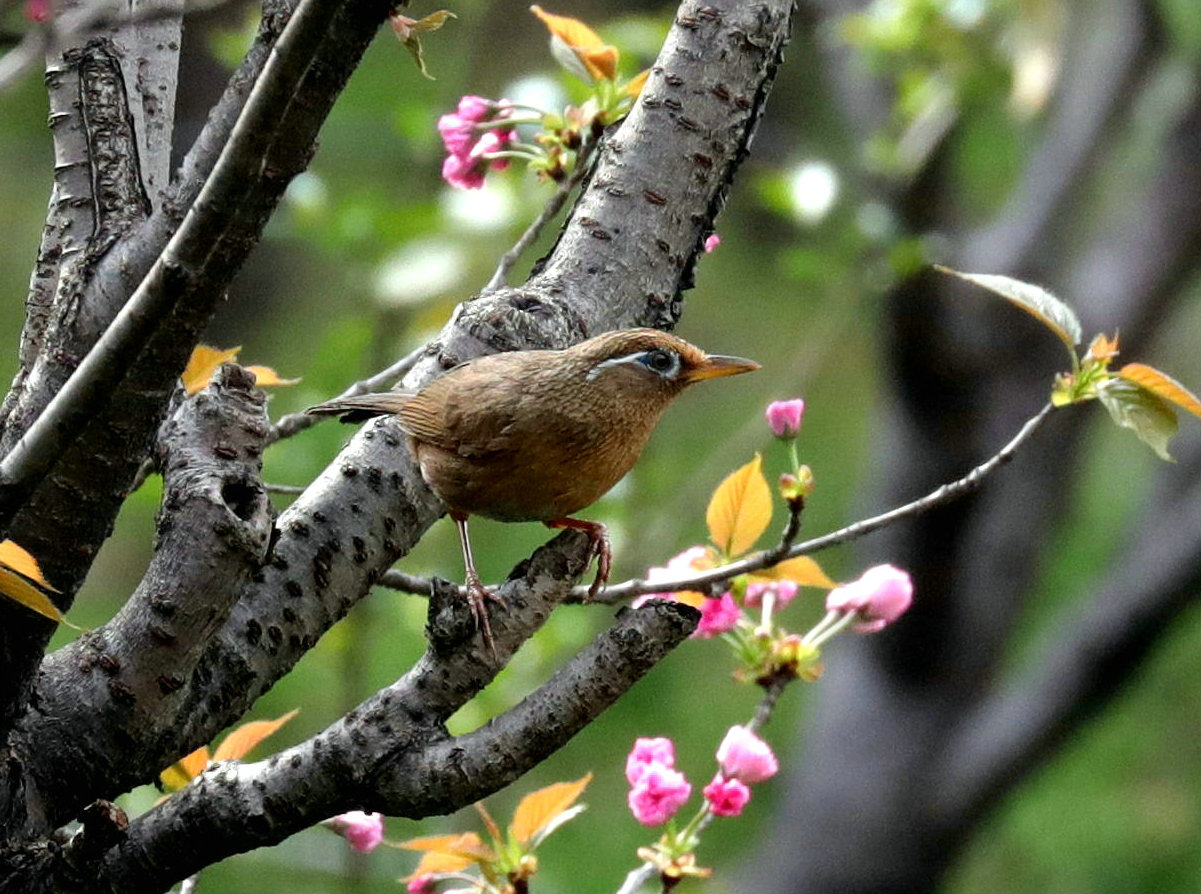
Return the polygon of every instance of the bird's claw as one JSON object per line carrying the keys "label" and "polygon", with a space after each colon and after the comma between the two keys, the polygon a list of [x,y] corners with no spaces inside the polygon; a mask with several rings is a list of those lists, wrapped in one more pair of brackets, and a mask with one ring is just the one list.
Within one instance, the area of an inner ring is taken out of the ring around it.
{"label": "bird's claw", "polygon": [[590,550],[589,561],[595,556],[597,563],[597,573],[587,593],[586,601],[590,601],[596,598],[599,593],[608,582],[611,568],[612,556],[611,545],[607,531],[604,527],[588,530],[590,541]]}
{"label": "bird's claw", "polygon": [[470,606],[478,628],[481,632],[484,643],[493,657],[497,657],[495,642],[491,629],[487,604],[490,601],[502,607],[506,605],[503,598],[487,589],[473,569],[468,572],[467,590]]}

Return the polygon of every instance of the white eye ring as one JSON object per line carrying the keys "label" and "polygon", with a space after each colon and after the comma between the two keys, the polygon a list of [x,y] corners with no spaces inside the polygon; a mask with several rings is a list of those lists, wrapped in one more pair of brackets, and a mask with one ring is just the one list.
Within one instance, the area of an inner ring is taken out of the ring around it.
{"label": "white eye ring", "polygon": [[603,361],[591,369],[586,376],[586,381],[593,381],[607,368],[620,365],[635,363],[668,380],[675,379],[679,374],[681,367],[681,358],[676,352],[662,349],[651,349]]}

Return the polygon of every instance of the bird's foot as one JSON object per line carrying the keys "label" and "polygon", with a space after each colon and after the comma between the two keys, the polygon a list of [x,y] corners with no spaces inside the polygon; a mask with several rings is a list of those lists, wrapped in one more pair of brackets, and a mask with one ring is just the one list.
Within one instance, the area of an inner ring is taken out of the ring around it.
{"label": "bird's foot", "polygon": [[495,643],[490,624],[487,603],[490,601],[501,606],[505,606],[505,601],[498,595],[488,590],[474,569],[469,569],[466,586],[471,609],[476,621],[477,627],[481,632],[484,643],[494,658],[496,657]]}
{"label": "bird's foot", "polygon": [[597,572],[593,582],[589,588],[585,602],[595,598],[609,580],[612,560],[611,545],[606,526],[602,523],[570,518],[561,518],[548,523],[549,528],[569,528],[582,531],[589,537],[589,546],[588,563],[595,557],[597,561]]}

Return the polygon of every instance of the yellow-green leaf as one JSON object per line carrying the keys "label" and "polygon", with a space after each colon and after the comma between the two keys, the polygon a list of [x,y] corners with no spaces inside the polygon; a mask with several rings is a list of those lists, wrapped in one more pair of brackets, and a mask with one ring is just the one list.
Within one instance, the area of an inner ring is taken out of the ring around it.
{"label": "yellow-green leaf", "polygon": [[1150,366],[1139,363],[1131,363],[1124,366],[1117,375],[1134,382],[1143,388],[1201,418],[1201,400],[1184,386],[1168,375]]}
{"label": "yellow-green leaf", "polygon": [[255,721],[243,724],[230,732],[216,749],[212,760],[219,761],[234,758],[242,758],[266,738],[288,722],[299,712],[297,708],[276,719]]}
{"label": "yellow-green leaf", "polygon": [[529,842],[546,826],[571,807],[592,779],[592,773],[574,782],[556,783],[526,795],[516,808],[510,828],[510,832],[515,840],[523,844]]}
{"label": "yellow-green leaf", "polygon": [[757,453],[752,460],[725,478],[714,492],[707,509],[706,520],[713,543],[728,557],[735,557],[747,551],[765,530],[770,521],[772,510],[771,491],[761,471],[761,456]]}
{"label": "yellow-green leaf", "polygon": [[242,347],[220,349],[205,345],[196,345],[181,377],[186,393],[190,395],[198,392],[208,385],[217,368],[221,363],[234,361]]}
{"label": "yellow-green leaf", "polygon": [[946,267],[936,265],[935,270],[955,276],[994,292],[1032,315],[1055,333],[1071,352],[1082,340],[1082,328],[1078,318],[1071,308],[1047,290],[1035,285],[1001,275],[963,273]]}
{"label": "yellow-green leaf", "polygon": [[773,580],[791,580],[799,585],[825,589],[831,589],[837,585],[835,581],[829,578],[815,560],[808,556],[799,556],[779,563],[754,575]]}
{"label": "yellow-green leaf", "polygon": [[1098,398],[1118,425],[1130,429],[1159,456],[1165,460],[1172,460],[1166,445],[1178,428],[1177,418],[1170,404],[1162,398],[1129,379],[1115,376],[1102,383],[1097,390]]}

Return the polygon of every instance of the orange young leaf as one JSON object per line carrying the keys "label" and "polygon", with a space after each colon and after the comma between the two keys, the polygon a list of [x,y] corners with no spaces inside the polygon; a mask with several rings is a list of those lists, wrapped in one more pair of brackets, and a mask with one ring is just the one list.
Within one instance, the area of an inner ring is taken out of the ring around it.
{"label": "orange young leaf", "polygon": [[1086,355],[1086,359],[1102,362],[1107,366],[1110,361],[1119,354],[1119,339],[1117,333],[1112,340],[1103,333],[1094,337],[1090,344]]}
{"label": "orange young leaf", "polygon": [[831,589],[837,586],[836,582],[829,578],[817,562],[809,556],[801,556],[785,560],[772,567],[759,572],[756,576],[772,580],[779,580],[784,579],[793,581],[799,585],[825,589]]}
{"label": "orange young leaf", "polygon": [[186,393],[190,395],[198,392],[208,385],[217,368],[221,363],[234,361],[241,348],[240,346],[224,350],[205,345],[197,345],[192,352],[181,378]]}
{"label": "orange young leaf", "polygon": [[772,505],[770,489],[761,471],[761,455],[757,453],[752,460],[725,478],[716,489],[706,510],[706,520],[712,541],[726,556],[735,557],[747,551],[764,531],[771,519]]}
{"label": "orange young leaf", "polygon": [[617,66],[619,59],[619,52],[616,47],[608,45],[597,49],[590,49],[586,50],[573,48],[576,53],[594,79],[605,78],[611,80],[615,79]]}
{"label": "orange young leaf", "polygon": [[547,27],[552,37],[552,44],[558,40],[582,63],[588,74],[593,80],[600,78],[614,79],[619,55],[615,47],[605,44],[598,34],[578,19],[547,13],[537,4],[529,8]]}
{"label": "orange young leaf", "polygon": [[45,589],[58,593],[45,579],[36,560],[30,553],[11,540],[0,541],[0,564],[14,571]]}
{"label": "orange young leaf", "polygon": [[645,69],[629,81],[624,88],[627,95],[632,98],[637,98],[640,94],[648,79],[650,73],[650,69]]}
{"label": "orange young leaf", "polygon": [[477,861],[472,859],[442,852],[431,851],[423,854],[410,878],[445,873],[456,873],[466,869]]}
{"label": "orange young leaf", "polygon": [[511,834],[519,843],[526,844],[560,815],[571,807],[592,779],[592,773],[574,782],[556,783],[526,795],[517,806],[510,827]]}
{"label": "orange young leaf", "polygon": [[163,786],[169,791],[175,791],[183,788],[194,778],[200,774],[211,760],[210,752],[207,746],[201,746],[160,773],[160,780]]}
{"label": "orange young leaf", "polygon": [[1201,400],[1184,386],[1168,375],[1150,366],[1139,363],[1129,363],[1116,374],[1201,418]]}
{"label": "orange young leaf", "polygon": [[546,26],[552,35],[559,38],[574,49],[593,50],[605,47],[603,39],[587,25],[575,18],[548,13],[536,4],[529,8]]}
{"label": "orange young leaf", "polygon": [[0,594],[57,623],[64,623],[78,630],[67,621],[48,596],[47,592],[59,592],[46,581],[34,557],[12,540],[0,541]]}
{"label": "orange young leaf", "polygon": [[53,603],[47,595],[19,574],[0,564],[0,594],[57,623],[67,623],[61,612]]}
{"label": "orange young leaf", "polygon": [[399,843],[399,847],[412,850],[424,851],[425,853],[413,875],[441,872],[453,872],[458,871],[474,863],[487,863],[496,860],[496,854],[483,843],[479,836],[473,832],[468,833],[420,837]]}
{"label": "orange young leaf", "polygon": [[255,383],[257,387],[274,386],[289,386],[301,382],[300,378],[283,379],[273,368],[260,365],[251,365],[244,368],[255,376]]}
{"label": "orange young leaf", "polygon": [[215,751],[213,760],[218,761],[234,758],[242,758],[267,737],[291,720],[299,711],[295,709],[277,719],[254,721],[241,725],[229,733]]}

